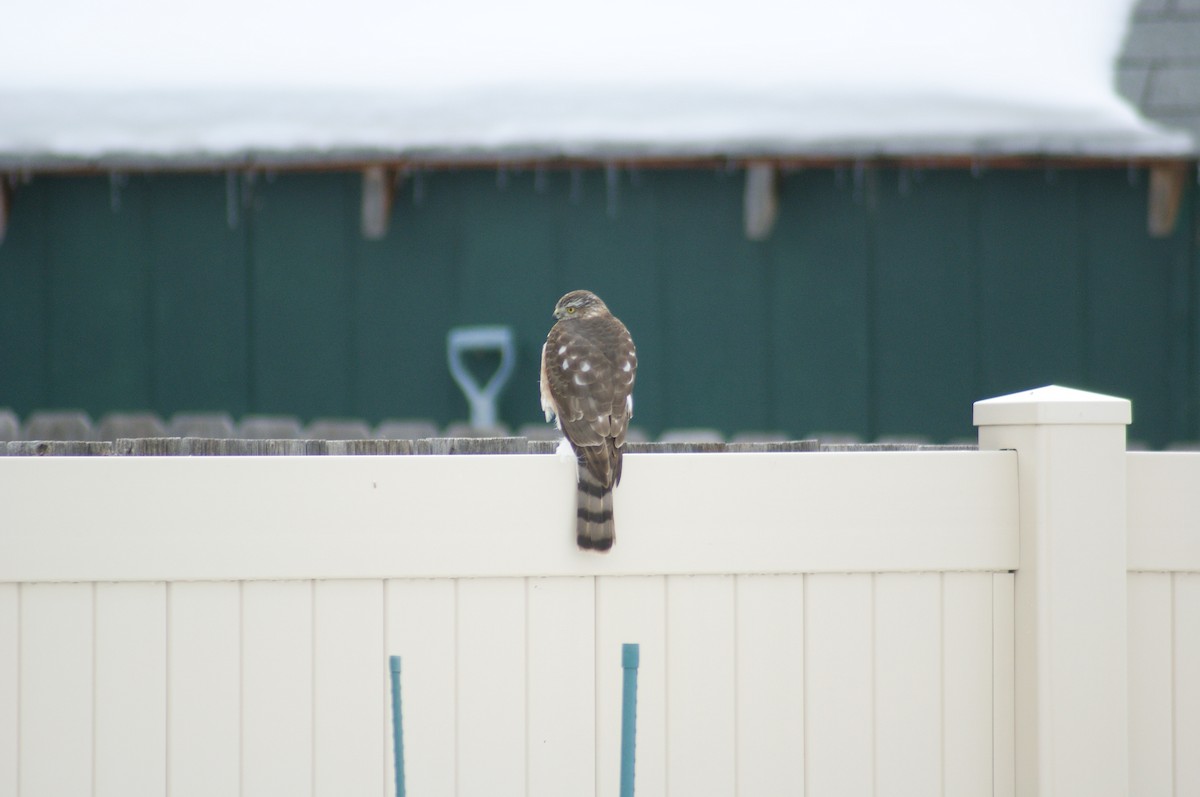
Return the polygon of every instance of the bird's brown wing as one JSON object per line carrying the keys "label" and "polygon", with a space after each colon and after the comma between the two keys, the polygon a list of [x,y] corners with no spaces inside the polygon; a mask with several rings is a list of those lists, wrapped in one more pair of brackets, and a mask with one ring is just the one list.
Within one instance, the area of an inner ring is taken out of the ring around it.
{"label": "bird's brown wing", "polygon": [[631,410],[629,399],[636,363],[624,369],[632,353],[632,344],[627,331],[616,318],[605,318],[556,324],[551,330],[543,350],[543,394],[549,396],[561,429],[591,471],[607,486],[614,483],[619,473],[619,447],[623,442]]}

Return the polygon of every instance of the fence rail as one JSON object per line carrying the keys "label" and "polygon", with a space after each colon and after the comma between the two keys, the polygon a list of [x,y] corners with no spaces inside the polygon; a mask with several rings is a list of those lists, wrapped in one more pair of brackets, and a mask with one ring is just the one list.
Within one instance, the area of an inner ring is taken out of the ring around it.
{"label": "fence rail", "polygon": [[0,581],[212,580],[415,577],[1013,570],[1017,564],[1016,455],[1012,452],[891,452],[866,454],[630,454],[616,500],[619,545],[607,556],[580,554],[573,540],[575,464],[552,455],[412,457],[57,457],[0,459],[6,530],[0,537]]}

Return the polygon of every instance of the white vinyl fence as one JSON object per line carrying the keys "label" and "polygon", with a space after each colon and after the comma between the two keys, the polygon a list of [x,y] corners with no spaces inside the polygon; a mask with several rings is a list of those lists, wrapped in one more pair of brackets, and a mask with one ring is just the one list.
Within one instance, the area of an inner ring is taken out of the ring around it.
{"label": "white vinyl fence", "polygon": [[618,541],[608,556],[578,552],[573,543],[573,465],[554,456],[243,457],[4,457],[0,466],[0,795],[386,795],[392,788],[386,656],[402,656],[408,795],[617,795],[622,642],[640,642],[637,795],[1200,795],[1200,712],[1200,454],[1125,454],[1129,402],[1053,388],[976,404],[982,451],[933,452],[630,455],[616,502]]}

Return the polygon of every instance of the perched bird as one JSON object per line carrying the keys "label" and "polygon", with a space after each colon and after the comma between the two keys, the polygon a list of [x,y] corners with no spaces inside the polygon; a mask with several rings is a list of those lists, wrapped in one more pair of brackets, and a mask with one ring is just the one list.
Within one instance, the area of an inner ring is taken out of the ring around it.
{"label": "perched bird", "polygon": [[557,320],[548,335],[542,351],[540,387],[542,406],[548,422],[553,416],[577,458],[577,543],[580,548],[607,552],[615,540],[612,489],[620,482],[625,434],[633,409],[632,393],[637,367],[636,349],[629,331],[596,294],[580,290],[567,293],[556,304],[553,314]]}

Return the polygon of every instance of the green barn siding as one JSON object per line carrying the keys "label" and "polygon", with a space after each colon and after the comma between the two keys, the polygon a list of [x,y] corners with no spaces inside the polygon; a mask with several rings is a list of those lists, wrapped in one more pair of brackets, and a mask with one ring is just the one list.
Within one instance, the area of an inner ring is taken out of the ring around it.
{"label": "green barn siding", "polygon": [[70,179],[61,191],[54,192],[47,211],[52,233],[47,264],[51,291],[47,357],[49,367],[47,393],[56,404],[138,408],[153,405],[151,270],[147,245],[149,199],[142,180],[121,188],[108,180]]}
{"label": "green barn siding", "polygon": [[[1170,430],[1186,429],[1190,439],[1200,439],[1200,200],[1197,190],[1185,192],[1180,224],[1173,237],[1180,245],[1171,247],[1164,256],[1172,262],[1171,303],[1169,310],[1175,335],[1168,345],[1171,352],[1171,378],[1170,385],[1171,416]],[[1195,181],[1200,185],[1200,173]]]}
{"label": "green barn siding", "polygon": [[516,330],[520,360],[500,411],[510,426],[538,420],[537,363],[554,300],[569,288],[597,290],[632,329],[640,347],[636,421],[654,434],[665,427],[710,426],[724,430],[847,431],[867,437],[919,433],[939,441],[971,434],[970,404],[974,399],[1053,382],[1127,395],[1135,400],[1134,437],[1156,444],[1197,437],[1198,270],[1194,189],[1188,194],[1176,234],[1160,241],[1146,236],[1146,174],[1127,170],[990,171],[859,168],[789,170],[779,177],[779,220],[768,241],[747,242],[742,231],[743,174],[738,170],[465,170],[408,174],[398,186],[386,239],[368,242],[360,234],[360,176],[348,173],[287,173],[250,179],[219,174],[143,175],[128,178],[39,176],[17,190],[7,238],[0,247],[0,402],[23,414],[40,407],[80,407],[96,415],[115,409],[217,409],[316,416],[429,417],[443,423],[467,417],[467,405],[446,371],[445,334],[454,324],[505,323]]}
{"label": "green barn siding", "polygon": [[[742,182],[732,174],[680,171],[656,176],[656,189],[660,197],[656,254],[662,281],[657,313],[664,331],[664,356],[656,377],[673,427],[711,427],[711,406],[734,409],[741,429],[761,429],[769,425],[768,410],[771,405],[772,375],[767,353],[768,329],[764,287],[765,267],[761,246],[747,241],[742,232]],[[677,201],[690,196],[707,198],[699,203]]]}
{"label": "green barn siding", "polygon": [[1122,388],[1122,395],[1133,400],[1139,428],[1163,428],[1171,426],[1172,341],[1186,339],[1186,332],[1177,328],[1170,309],[1173,272],[1183,263],[1171,261],[1169,243],[1122,233],[1122,221],[1145,211],[1145,179],[1131,185],[1128,176],[1120,172],[1084,174],[1082,201],[1084,225],[1086,309],[1088,316],[1084,377],[1088,384],[1110,393]]}
{"label": "green barn siding", "polygon": [[461,418],[467,412],[460,392],[448,375],[444,337],[457,314],[461,292],[456,268],[460,247],[460,189],[449,179],[432,181],[424,177],[401,184],[396,193],[387,237],[373,242],[354,235],[357,292],[355,296],[357,368],[354,375],[356,404],[342,413],[374,419],[393,417]]}
{"label": "green barn siding", "polygon": [[322,416],[346,414],[354,405],[353,388],[355,320],[352,305],[356,268],[352,243],[357,234],[358,204],[351,175],[288,174],[256,186],[250,259],[252,263],[249,316],[251,377],[250,406],[256,408],[280,407],[287,411]]}
{"label": "green barn siding", "polygon": [[912,175],[884,175],[876,193],[875,229],[873,238],[875,315],[871,349],[875,397],[889,397],[876,403],[873,433],[896,436],[918,428],[936,440],[962,436],[971,424],[971,403],[980,397],[976,367],[980,342],[968,332],[974,328],[978,299],[975,264],[978,209],[971,174],[961,171],[942,171]]}
{"label": "green barn siding", "polygon": [[780,216],[771,238],[762,245],[770,251],[772,274],[768,311],[772,321],[773,377],[776,410],[771,425],[794,432],[845,431],[866,435],[870,418],[868,294],[870,251],[868,244],[868,212],[861,191],[854,190],[853,181],[840,171],[801,171],[786,176],[780,188]]}
{"label": "green barn siding", "polygon": [[[1015,386],[1028,387],[1051,383],[1074,385],[1084,383],[1086,354],[1086,302],[1077,173],[1041,174],[1009,171],[997,173],[982,181],[978,264],[981,271],[980,305],[982,382],[980,388],[983,395],[999,395]],[[1145,219],[1130,220],[1128,233],[1144,237]]]}
{"label": "green barn siding", "polygon": [[153,400],[150,406],[164,414],[190,410],[228,411],[238,417],[249,409],[248,282],[248,241],[245,225],[229,224],[225,177],[216,175],[190,176],[165,175],[137,181],[150,195],[146,245],[151,269],[153,327],[150,337],[153,361]]}
{"label": "green barn siding", "polygon": [[52,399],[48,389],[49,361],[48,357],[50,288],[49,248],[51,232],[48,222],[52,215],[49,208],[55,182],[39,181],[20,188],[20,201],[11,209],[6,236],[0,247],[0,405],[27,408],[47,406]]}

